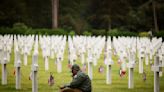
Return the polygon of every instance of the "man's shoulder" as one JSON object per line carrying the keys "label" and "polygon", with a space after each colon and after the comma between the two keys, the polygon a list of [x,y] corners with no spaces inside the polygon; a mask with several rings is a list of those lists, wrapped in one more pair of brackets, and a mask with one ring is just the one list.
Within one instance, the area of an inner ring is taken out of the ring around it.
{"label": "man's shoulder", "polygon": [[87,75],[83,72],[80,71],[80,73],[79,71],[77,75],[80,77],[87,77]]}

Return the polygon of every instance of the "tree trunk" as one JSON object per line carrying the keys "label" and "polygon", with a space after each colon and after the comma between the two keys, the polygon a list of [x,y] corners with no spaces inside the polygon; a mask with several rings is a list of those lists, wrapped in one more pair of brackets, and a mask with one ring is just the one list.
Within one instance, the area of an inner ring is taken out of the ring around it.
{"label": "tree trunk", "polygon": [[52,28],[54,29],[58,28],[58,4],[59,6],[58,2],[60,1],[56,0],[52,0]]}
{"label": "tree trunk", "polygon": [[152,3],[153,8],[153,12],[154,22],[155,32],[159,32],[158,27],[157,18],[156,11],[155,0],[153,0]]}

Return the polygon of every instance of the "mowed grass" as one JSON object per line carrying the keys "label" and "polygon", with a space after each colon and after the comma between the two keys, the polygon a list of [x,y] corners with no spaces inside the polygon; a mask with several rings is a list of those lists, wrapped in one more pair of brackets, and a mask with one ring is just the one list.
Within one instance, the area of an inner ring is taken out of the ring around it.
{"label": "mowed grass", "polygon": [[[138,71],[138,62],[137,65],[135,66],[134,73],[134,88],[132,89],[128,89],[128,68],[127,71],[126,76],[125,76],[122,78],[120,78],[119,73],[119,66],[117,63],[117,57],[113,55],[114,65],[112,65],[112,83],[111,85],[107,85],[106,82],[106,67],[104,64],[104,58],[103,53],[98,61],[98,65],[94,67],[93,68],[93,74],[92,87],[93,91],[91,92],[153,92],[154,90],[154,73],[151,71],[150,66],[148,66],[144,65],[144,71],[145,69],[147,75],[147,79],[146,82],[143,82],[142,74],[139,74]],[[64,60],[62,63],[62,73],[57,73],[55,61],[55,59],[49,59],[49,71],[45,71],[44,64],[44,58],[43,60],[41,49],[39,49],[39,55],[38,62],[39,66],[38,77],[38,91],[41,92],[58,92],[59,90],[58,86],[63,84],[68,83],[71,81],[71,73],[69,68],[68,67],[68,53],[67,48],[65,51]],[[7,69],[8,73],[7,78],[8,83],[9,84],[5,85],[0,84],[0,92],[32,92],[32,81],[28,79],[31,71],[31,67],[32,55],[28,56],[28,65],[26,66],[24,66],[23,61],[23,54],[22,56],[21,75],[21,88],[20,90],[16,90],[15,87],[15,77],[13,73],[14,71],[14,55],[12,50],[11,59],[10,61],[7,65]],[[49,86],[48,84],[48,80],[50,73],[51,72],[52,72],[55,79],[55,83],[53,86]],[[164,76],[162,77],[160,77],[160,92],[164,92]],[[98,69],[100,65],[103,65],[105,69],[103,73],[99,73],[98,70]],[[82,66],[79,59],[78,58],[77,63],[81,66]],[[1,67],[0,65],[0,83],[1,81]]]}

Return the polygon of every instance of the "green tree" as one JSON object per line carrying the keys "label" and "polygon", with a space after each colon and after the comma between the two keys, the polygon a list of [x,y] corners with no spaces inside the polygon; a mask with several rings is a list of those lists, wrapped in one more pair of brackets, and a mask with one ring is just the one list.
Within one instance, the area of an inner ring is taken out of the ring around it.
{"label": "green tree", "polygon": [[87,7],[85,7],[89,4],[87,4],[88,0],[69,0],[69,3],[68,0],[60,0],[59,11],[59,17],[60,15],[59,19],[60,23],[59,25],[64,28],[70,31],[73,30],[75,30],[77,34],[81,34],[83,31],[87,30],[88,26],[87,22],[85,18],[86,10]]}
{"label": "green tree", "polygon": [[91,0],[90,3],[88,10],[88,18],[87,18],[89,22],[92,26],[94,28],[109,30],[110,28],[117,27],[122,25],[122,21],[124,21],[124,19],[127,14],[129,10],[129,4],[127,0]]}
{"label": "green tree", "polygon": [[27,17],[27,11],[26,13],[27,9],[26,4],[23,0],[0,0],[0,26],[10,26],[10,27],[16,22],[25,22]]}

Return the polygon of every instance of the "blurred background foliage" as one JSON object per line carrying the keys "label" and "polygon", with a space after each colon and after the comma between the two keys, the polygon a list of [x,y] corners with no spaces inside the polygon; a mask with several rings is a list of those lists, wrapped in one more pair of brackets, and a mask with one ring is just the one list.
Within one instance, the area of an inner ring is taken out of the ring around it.
{"label": "blurred background foliage", "polygon": [[153,10],[151,0],[95,0],[59,0],[58,16],[59,28],[57,29],[51,29],[52,23],[52,0],[0,0],[0,33],[3,34],[7,33],[26,34],[30,34],[37,33],[42,34],[46,33],[51,35],[52,34],[73,34],[73,32],[78,35],[82,34],[89,35],[103,35],[107,34],[112,36],[117,35],[128,35],[132,36],[141,35],[145,35],[145,33],[139,33],[142,32],[147,32],[151,30],[153,34],[159,36],[163,36],[164,25],[164,0],[153,0],[155,1],[157,16],[157,21],[160,32],[155,34],[154,29]]}

